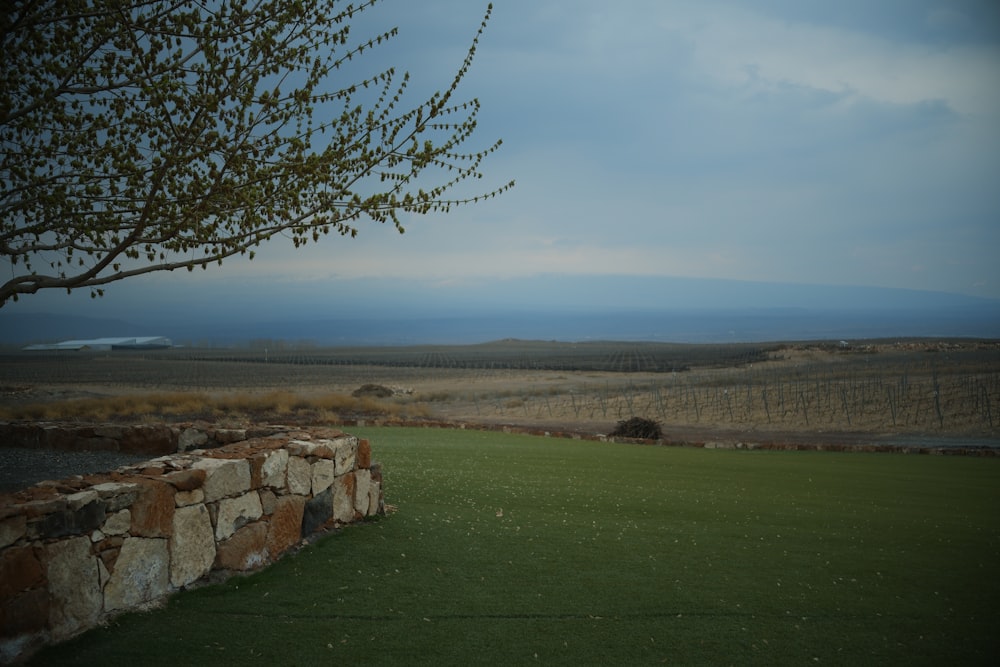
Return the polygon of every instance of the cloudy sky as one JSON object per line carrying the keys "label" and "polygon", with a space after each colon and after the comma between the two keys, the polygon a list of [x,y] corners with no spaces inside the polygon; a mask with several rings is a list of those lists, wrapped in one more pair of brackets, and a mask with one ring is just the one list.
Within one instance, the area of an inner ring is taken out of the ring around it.
{"label": "cloudy sky", "polygon": [[[567,276],[620,275],[731,279],[779,283],[899,287],[1000,298],[1000,4],[992,0],[840,0],[836,2],[792,0],[494,0],[494,13],[460,94],[483,102],[474,148],[502,138],[504,147],[485,164],[484,189],[516,178],[517,188],[500,198],[450,213],[404,220],[406,234],[370,224],[353,240],[332,237],[302,250],[272,242],[251,263],[234,261],[192,276],[169,274],[110,287],[101,303],[87,306],[99,314],[137,297],[148,303],[192,298],[196,293],[271,294],[286,305],[301,296],[350,292],[375,301],[395,283],[430,294],[488,286],[496,294],[513,278],[560,275],[559,285],[573,284]],[[487,3],[470,0],[386,0],[357,27],[399,25],[400,36],[376,56],[412,72],[415,90],[446,87],[482,18]],[[52,310],[90,299],[60,296],[29,297],[15,307]]]}

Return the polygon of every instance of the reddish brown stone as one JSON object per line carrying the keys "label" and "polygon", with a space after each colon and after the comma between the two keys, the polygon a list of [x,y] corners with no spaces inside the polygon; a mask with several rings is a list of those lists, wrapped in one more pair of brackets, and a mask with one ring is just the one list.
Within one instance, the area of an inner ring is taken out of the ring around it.
{"label": "reddish brown stone", "polygon": [[169,484],[147,480],[141,480],[140,485],[140,493],[131,508],[131,535],[139,537],[168,537],[172,534],[174,509],[175,511],[174,488]]}
{"label": "reddish brown stone", "polygon": [[355,501],[356,481],[354,472],[336,477],[333,486],[333,520],[340,523],[350,523],[360,518],[355,509]]}
{"label": "reddish brown stone", "polygon": [[269,522],[266,545],[269,556],[272,560],[294,545],[301,539],[303,514],[306,501],[305,497],[301,496],[290,495],[278,498],[272,515]]}
{"label": "reddish brown stone", "polygon": [[66,508],[66,502],[64,497],[51,489],[40,487],[32,487],[18,495],[25,500],[21,502],[21,508],[26,518],[30,520]]}
{"label": "reddish brown stone", "polygon": [[92,430],[88,432],[75,429],[49,426],[41,426],[38,435],[38,439],[39,445],[47,449],[72,450],[76,448],[77,442],[81,435],[85,436],[94,434]]}
{"label": "reddish brown stone", "polygon": [[346,435],[342,430],[330,427],[320,427],[311,430],[311,436],[324,439],[336,439]]}
{"label": "reddish brown stone", "polygon": [[369,440],[360,438],[356,455],[356,467],[364,469],[371,467],[371,448]]}
{"label": "reddish brown stone", "polygon": [[11,599],[0,602],[0,637],[14,637],[20,635],[38,632],[46,628],[49,618],[49,594],[44,588],[37,588],[21,594]]}
{"label": "reddish brown stone", "polygon": [[150,454],[154,455],[169,454],[176,452],[177,445],[175,436],[169,427],[161,425],[140,425],[123,429],[117,443],[119,451],[143,454]]}
{"label": "reddish brown stone", "polygon": [[95,545],[95,550],[99,552],[107,549],[120,548],[124,541],[125,537],[116,535],[106,537]]}
{"label": "reddish brown stone", "polygon": [[237,531],[228,539],[218,544],[215,566],[226,570],[243,571],[258,569],[268,563],[268,554],[266,545],[268,529],[266,522],[259,521],[244,526]]}
{"label": "reddish brown stone", "polygon": [[28,545],[20,547],[9,548],[0,553],[0,599],[10,598],[41,583],[44,578],[44,571],[33,547]]}
{"label": "reddish brown stone", "polygon": [[188,469],[170,473],[164,476],[164,480],[173,486],[177,491],[191,491],[203,486],[206,476],[206,471],[202,469]]}
{"label": "reddish brown stone", "polygon": [[255,452],[249,459],[251,471],[251,489],[260,489],[263,485],[263,476],[262,472],[263,466],[267,458],[267,452]]}
{"label": "reddish brown stone", "polygon": [[98,552],[98,556],[103,563],[108,573],[113,573],[115,568],[116,563],[121,550],[120,547],[109,547]]}

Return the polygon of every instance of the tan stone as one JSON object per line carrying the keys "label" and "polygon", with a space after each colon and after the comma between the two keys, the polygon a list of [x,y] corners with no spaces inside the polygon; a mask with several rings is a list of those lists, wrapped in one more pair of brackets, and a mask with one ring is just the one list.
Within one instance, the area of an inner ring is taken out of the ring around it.
{"label": "tan stone", "polygon": [[352,472],[356,466],[356,457],[358,446],[358,439],[353,436],[344,436],[335,441],[335,451],[336,473],[338,476]]}
{"label": "tan stone", "polygon": [[325,459],[320,459],[311,464],[312,472],[311,490],[313,496],[317,496],[332,485],[335,475],[335,466],[334,461]]}
{"label": "tan stone", "polygon": [[249,462],[244,459],[228,459],[204,458],[196,461],[192,464],[192,469],[200,469],[206,471],[206,477],[203,487],[205,495],[205,502],[213,502],[222,498],[243,494],[251,489],[251,479]]}
{"label": "tan stone", "polygon": [[175,492],[171,485],[155,481],[143,481],[140,485],[141,490],[131,508],[131,535],[138,537],[169,537],[172,531],[175,506],[174,496]]}
{"label": "tan stone", "polygon": [[269,452],[263,462],[261,469],[261,485],[281,490],[286,488],[286,475],[289,458],[288,450],[283,449],[280,449]]}
{"label": "tan stone", "polygon": [[100,587],[102,592],[105,585],[110,578],[110,572],[107,567],[102,558],[98,556],[97,561],[99,576]]}
{"label": "tan stone", "polygon": [[355,486],[356,486],[354,474],[350,473],[336,477],[333,486],[333,520],[343,523],[349,523],[355,521]]}
{"label": "tan stone", "polygon": [[106,535],[121,535],[126,533],[130,530],[131,524],[131,511],[128,509],[123,509],[109,516],[102,527],[102,532]]}
{"label": "tan stone", "polygon": [[314,441],[296,440],[289,441],[286,447],[288,452],[293,456],[321,458],[333,458],[334,454],[334,442],[330,440],[322,439]]}
{"label": "tan stone", "polygon": [[225,540],[235,533],[238,529],[262,516],[263,512],[258,492],[250,492],[235,498],[225,498],[219,501],[215,529],[215,539],[220,540]]}
{"label": "tan stone", "polygon": [[141,490],[138,484],[121,482],[100,482],[91,487],[91,489],[98,492],[101,499],[107,502],[107,513],[113,513],[130,506],[134,503]]}
{"label": "tan stone", "polygon": [[258,491],[261,503],[262,511],[264,515],[271,515],[275,510],[277,497],[273,491],[265,488]]}
{"label": "tan stone", "polygon": [[223,445],[238,442],[245,441],[247,437],[246,433],[246,429],[239,429],[221,428],[215,430],[213,436],[215,441]]}
{"label": "tan stone", "polygon": [[80,491],[66,496],[66,500],[67,508],[71,510],[76,511],[94,502],[99,500],[99,494],[91,489]]}
{"label": "tan stone", "polygon": [[381,490],[381,482],[377,481],[373,479],[369,486],[369,510],[367,516],[371,517],[384,513],[384,507],[383,498]]}
{"label": "tan stone", "polygon": [[208,441],[208,436],[203,432],[193,427],[182,430],[178,436],[177,449],[178,452],[184,452],[199,448]]}
{"label": "tan stone", "polygon": [[257,569],[268,563],[268,556],[266,542],[268,529],[265,522],[255,522],[241,528],[228,539],[220,543],[217,549],[215,565],[220,568],[228,570],[243,571]]}
{"label": "tan stone", "polygon": [[170,543],[170,581],[173,586],[180,588],[197,580],[209,572],[215,559],[216,545],[209,514],[204,505],[195,505],[177,509],[174,515],[174,528]]}
{"label": "tan stone", "polygon": [[270,558],[275,559],[282,553],[296,544],[301,538],[303,514],[306,500],[303,496],[283,496],[278,498],[273,512],[268,523],[266,546]]}
{"label": "tan stone", "polygon": [[362,517],[369,516],[370,498],[370,488],[372,484],[370,471],[366,469],[359,469],[354,473],[355,479],[355,509]]}
{"label": "tan stone", "polygon": [[95,624],[100,616],[103,604],[97,558],[91,554],[91,542],[86,536],[54,542],[46,546],[45,555],[50,600],[49,621],[54,640],[63,639]]}
{"label": "tan stone", "polygon": [[310,464],[303,458],[296,456],[291,456],[288,461],[287,468],[287,486],[289,493],[297,495],[307,495],[311,492],[312,478],[312,473]]}
{"label": "tan stone", "polygon": [[167,540],[130,537],[125,540],[104,590],[104,606],[106,611],[122,610],[131,608],[160,599],[169,592],[169,552]]}

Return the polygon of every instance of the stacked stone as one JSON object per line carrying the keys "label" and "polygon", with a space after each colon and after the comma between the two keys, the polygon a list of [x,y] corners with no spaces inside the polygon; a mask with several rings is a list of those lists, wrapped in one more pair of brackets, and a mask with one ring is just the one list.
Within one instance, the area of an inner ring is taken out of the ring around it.
{"label": "stacked stone", "polygon": [[306,432],[245,441],[216,449],[165,456],[107,474],[82,476],[56,482],[46,482],[21,492],[0,497],[0,663],[17,659],[50,642],[64,640],[123,611],[155,605],[175,591],[206,579],[209,574],[254,570],[269,563],[317,531],[384,513],[380,467],[372,463],[369,442],[338,432]]}
{"label": "stacked stone", "polygon": [[196,449],[217,447],[257,437],[265,437],[286,429],[282,427],[226,428],[207,423],[155,424],[87,424],[35,422],[0,422],[0,441],[3,446],[72,451],[113,451],[146,455],[168,454]]}

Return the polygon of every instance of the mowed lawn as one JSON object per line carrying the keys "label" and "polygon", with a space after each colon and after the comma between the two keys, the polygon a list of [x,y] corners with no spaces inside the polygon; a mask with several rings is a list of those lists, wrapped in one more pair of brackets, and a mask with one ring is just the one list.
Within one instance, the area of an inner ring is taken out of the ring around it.
{"label": "mowed lawn", "polygon": [[175,596],[164,609],[122,617],[104,628],[38,655],[37,664],[430,665],[605,664],[737,665],[994,664],[1000,652],[1000,459],[892,455],[683,449],[580,441],[458,430],[356,428],[351,431],[372,441],[375,458],[384,465],[386,500],[399,510],[376,522],[334,533],[261,573]]}

